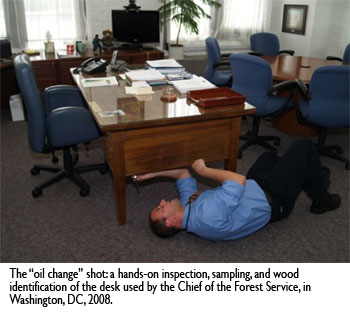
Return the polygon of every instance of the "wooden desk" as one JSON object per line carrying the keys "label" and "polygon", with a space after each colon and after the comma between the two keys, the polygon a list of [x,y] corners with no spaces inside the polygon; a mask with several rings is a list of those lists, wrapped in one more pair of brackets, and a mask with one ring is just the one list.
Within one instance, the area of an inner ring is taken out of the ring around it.
{"label": "wooden desk", "polygon": [[[262,56],[271,66],[273,79],[277,81],[282,81],[298,79],[303,80],[306,84],[310,83],[312,74],[318,67],[329,65],[343,65],[339,62],[319,58],[283,55],[279,55],[277,56]],[[298,136],[307,136],[307,137],[316,135],[316,130],[312,125],[299,121],[297,115],[295,107],[294,109],[284,112],[275,122],[275,127],[279,130],[288,134]],[[298,95],[295,94],[295,101]]]}
{"label": "wooden desk", "polygon": [[[235,170],[236,166],[241,120],[242,115],[255,113],[256,109],[248,104],[202,109],[190,103],[183,97],[172,103],[166,103],[159,100],[164,91],[162,87],[153,88],[155,92],[152,96],[133,96],[125,94],[125,82],[119,79],[120,86],[92,88],[84,88],[81,83],[82,74],[72,74],[77,85],[80,89],[99,127],[104,134],[106,158],[113,175],[116,200],[118,222],[123,225],[126,221],[126,189],[125,178],[131,175],[189,166],[196,158],[204,158],[207,162],[225,159],[225,167],[230,170]],[[120,109],[125,112],[125,116],[101,117],[100,111],[110,111]],[[103,75],[113,75],[109,73]]]}

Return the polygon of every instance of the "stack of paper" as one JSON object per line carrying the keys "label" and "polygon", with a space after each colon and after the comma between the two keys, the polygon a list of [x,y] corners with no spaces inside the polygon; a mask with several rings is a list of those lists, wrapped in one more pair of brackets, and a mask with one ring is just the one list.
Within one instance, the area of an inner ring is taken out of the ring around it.
{"label": "stack of paper", "polygon": [[93,78],[89,78],[83,79],[81,80],[83,87],[98,87],[109,86],[118,85],[118,81],[117,81],[115,76],[109,76],[111,77]]}
{"label": "stack of paper", "polygon": [[142,69],[144,70],[136,70],[130,71],[125,74],[128,80],[129,79],[131,82],[136,81],[151,81],[162,80],[166,79],[165,76],[158,71],[154,69],[146,69],[148,70]]}
{"label": "stack of paper", "polygon": [[151,86],[150,86],[144,81],[136,81],[138,82],[134,82],[131,87],[126,86],[125,89],[126,94],[143,95],[149,94],[153,94],[154,93]]}
{"label": "stack of paper", "polygon": [[157,60],[149,61],[151,60],[146,61],[146,65],[148,68],[155,69],[162,73],[163,74],[180,74],[184,72],[185,68],[174,59],[159,59],[161,60]]}
{"label": "stack of paper", "polygon": [[176,89],[182,94],[189,92],[187,91],[206,89],[215,88],[217,87],[204,78],[200,76],[192,75],[191,79],[180,80],[174,81],[171,82]]}

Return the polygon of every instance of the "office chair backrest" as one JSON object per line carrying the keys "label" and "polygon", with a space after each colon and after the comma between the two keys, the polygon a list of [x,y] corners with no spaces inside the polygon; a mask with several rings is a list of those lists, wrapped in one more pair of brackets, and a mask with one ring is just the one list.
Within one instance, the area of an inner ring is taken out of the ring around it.
{"label": "office chair backrest", "polygon": [[343,64],[350,64],[350,42],[346,47],[344,51],[344,52],[342,60]]}
{"label": "office chair backrest", "polygon": [[26,110],[28,122],[28,133],[29,145],[34,152],[43,152],[45,148],[46,128],[45,117],[44,110],[39,90],[37,86],[36,81],[31,62],[28,55],[23,54],[15,57],[14,61],[14,65],[17,79]]}
{"label": "office chair backrest", "polygon": [[309,92],[311,98],[309,102],[309,110],[306,119],[311,122],[320,126],[328,128],[334,128],[349,127],[349,121],[350,117],[349,112],[350,103],[349,90],[350,83],[349,79],[350,75],[350,66],[324,66],[315,70],[311,78]]}
{"label": "office chair backrest", "polygon": [[271,67],[268,62],[256,56],[245,54],[232,54],[230,57],[230,61],[233,80],[232,89],[245,96],[248,102],[257,107],[259,116],[264,114],[264,110],[263,106],[269,96],[269,92],[272,87],[272,74]]}
{"label": "office chair backrest", "polygon": [[263,53],[263,55],[278,55],[280,50],[280,46],[278,37],[275,34],[271,33],[263,32],[259,32],[261,33],[256,33],[250,36],[251,50],[253,51],[257,51]]}
{"label": "office chair backrest", "polygon": [[218,43],[216,39],[212,37],[208,37],[205,41],[206,43],[208,58],[208,60],[205,77],[209,77],[213,74],[215,70],[214,64],[221,61],[221,51]]}

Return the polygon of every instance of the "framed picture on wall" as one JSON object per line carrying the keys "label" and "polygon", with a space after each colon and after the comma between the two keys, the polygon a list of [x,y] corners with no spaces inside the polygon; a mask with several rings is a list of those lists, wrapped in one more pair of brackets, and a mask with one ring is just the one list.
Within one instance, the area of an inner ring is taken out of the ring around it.
{"label": "framed picture on wall", "polygon": [[305,33],[306,24],[307,10],[307,5],[284,5],[283,19],[282,28],[282,32],[284,32],[304,35]]}

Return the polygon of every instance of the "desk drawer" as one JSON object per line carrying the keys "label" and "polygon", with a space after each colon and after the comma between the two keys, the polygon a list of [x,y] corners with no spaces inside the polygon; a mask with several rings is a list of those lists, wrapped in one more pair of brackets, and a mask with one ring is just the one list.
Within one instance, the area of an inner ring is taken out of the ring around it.
{"label": "desk drawer", "polygon": [[59,72],[57,67],[57,63],[55,62],[39,62],[37,63],[33,62],[33,69],[35,73],[37,84],[40,90],[43,92],[45,88],[50,86],[59,84],[60,82]]}
{"label": "desk drawer", "polygon": [[207,162],[226,159],[238,153],[232,149],[234,137],[239,137],[240,123],[240,118],[226,119],[212,121],[208,121],[169,126],[129,131],[124,132],[124,138],[123,147],[125,159],[125,168],[126,176],[136,174],[173,168],[188,166],[195,160],[199,158],[204,158]]}
{"label": "desk drawer", "polygon": [[57,76],[57,67],[55,62],[48,62],[50,63],[40,64],[33,64],[33,68],[36,76],[37,81],[38,80],[42,79],[55,78],[56,80]]}

